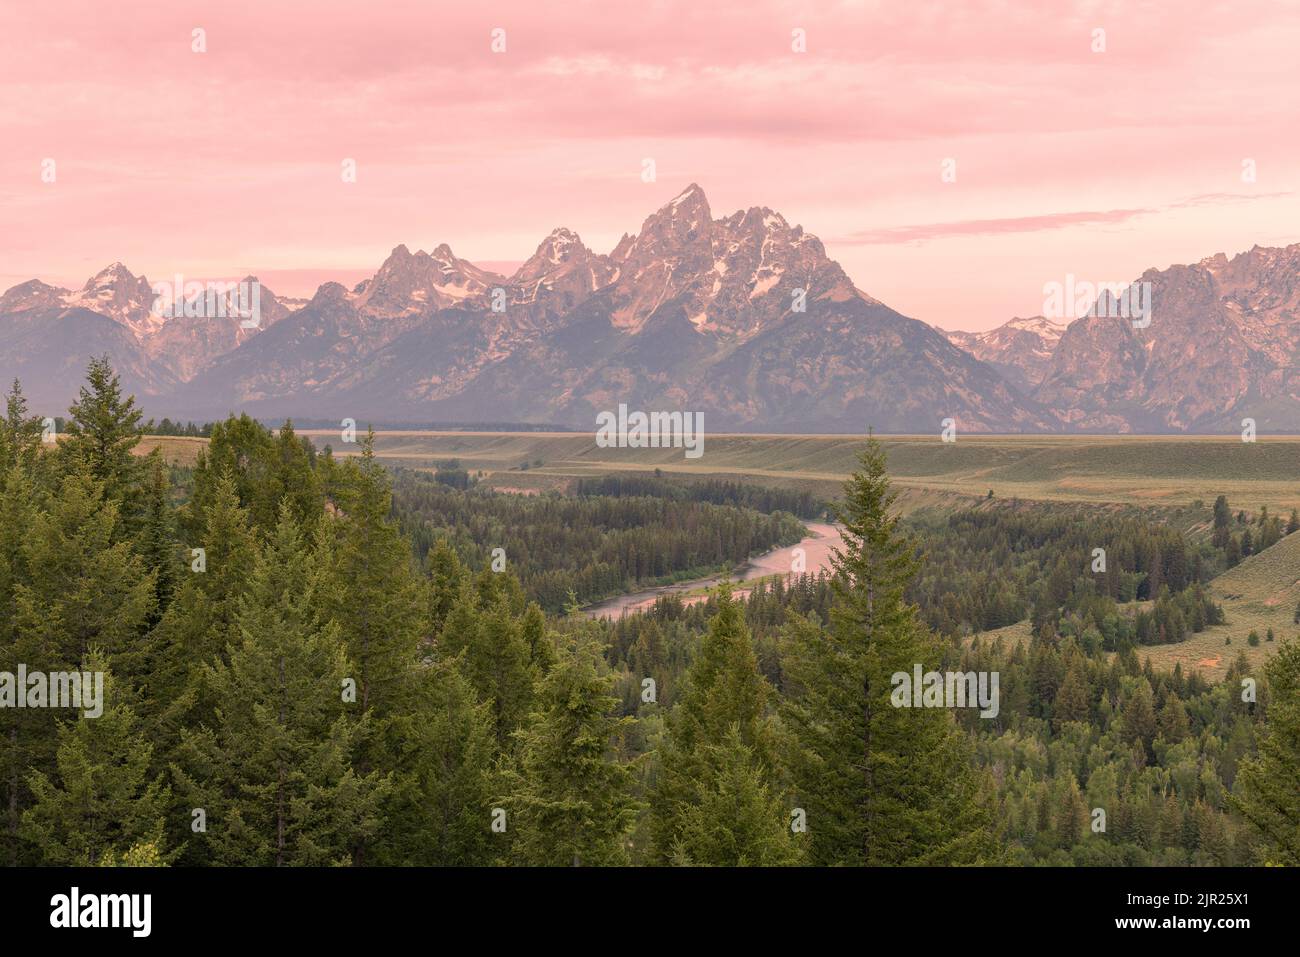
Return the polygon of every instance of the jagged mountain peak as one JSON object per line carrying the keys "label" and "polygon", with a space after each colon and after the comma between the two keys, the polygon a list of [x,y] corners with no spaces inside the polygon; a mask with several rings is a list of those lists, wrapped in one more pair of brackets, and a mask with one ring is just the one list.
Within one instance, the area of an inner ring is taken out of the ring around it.
{"label": "jagged mountain peak", "polygon": [[112,304],[120,307],[123,301],[129,301],[140,288],[149,289],[149,284],[143,275],[137,276],[119,261],[115,261],[87,279],[79,293],[81,299],[97,297],[102,300],[112,300]]}
{"label": "jagged mountain peak", "polygon": [[674,208],[685,207],[689,209],[701,207],[707,209],[708,205],[707,198],[702,188],[696,183],[692,182],[685,189],[666,204],[665,208]]}
{"label": "jagged mountain peak", "polygon": [[391,271],[405,267],[416,266],[434,262],[446,267],[452,267],[464,261],[457,258],[449,245],[445,242],[437,245],[431,252],[419,249],[412,253],[406,244],[396,245],[381,265],[379,272]]}
{"label": "jagged mountain peak", "polygon": [[[313,297],[309,300],[309,304],[328,303],[346,300],[349,295],[347,289],[341,283],[334,281],[327,281],[319,286]],[[366,281],[358,285],[358,288],[368,285],[370,281]]]}
{"label": "jagged mountain peak", "polygon": [[595,254],[584,245],[577,233],[565,227],[558,227],[544,238],[532,256],[522,264],[509,280],[514,289],[511,302],[527,309],[529,325],[548,325],[555,317],[565,314],[590,295],[608,285],[618,277],[620,270],[611,257]]}
{"label": "jagged mountain peak", "polygon": [[818,237],[805,232],[800,225],[791,226],[783,215],[767,207],[750,207],[715,222],[714,239],[715,250],[723,250],[735,246],[737,242],[752,242],[761,244],[761,248],[773,256],[772,250],[785,250],[778,255],[790,255],[788,251],[796,247],[806,247],[806,253],[816,259],[826,259],[824,247]]}
{"label": "jagged mountain peak", "polygon": [[645,219],[636,243],[640,247],[647,237],[672,237],[683,238],[696,234],[707,234],[712,223],[711,210],[706,196],[698,185],[692,184]]}
{"label": "jagged mountain peak", "polygon": [[395,247],[371,279],[358,284],[352,292],[358,308],[369,315],[387,317],[410,316],[466,303],[479,297],[492,286],[504,282],[502,278],[456,256],[448,244],[440,243],[431,253],[419,249],[413,254],[404,243]]}
{"label": "jagged mountain peak", "polygon": [[[1066,329],[1067,323],[1056,321],[1039,315],[1030,317],[1014,317],[1002,326],[997,328],[1002,329],[1032,332],[1049,340],[1057,340]],[[990,329],[990,333],[998,331]]]}
{"label": "jagged mountain peak", "polygon": [[69,294],[69,290],[47,284],[37,279],[32,279],[12,287],[0,295],[0,314],[21,312],[37,308],[54,306],[62,303],[62,299]]}
{"label": "jagged mountain peak", "polygon": [[[1192,268],[1199,268],[1209,273],[1219,280],[1238,281],[1243,278],[1253,278],[1258,281],[1270,281],[1276,272],[1284,275],[1300,272],[1300,242],[1283,247],[1265,247],[1256,245],[1231,257],[1221,252],[1201,260]],[[1153,275],[1159,272],[1152,270]]]}
{"label": "jagged mountain peak", "polygon": [[1264,246],[1257,244],[1233,255],[1221,251],[1205,257],[1193,264],[1184,266],[1174,265],[1165,270],[1153,268],[1145,271],[1143,278],[1168,274],[1171,270],[1188,269],[1206,271],[1217,278],[1227,274],[1239,274],[1252,270],[1265,270],[1279,268],[1291,270],[1300,269],[1300,242],[1283,246]]}
{"label": "jagged mountain peak", "polygon": [[526,284],[555,273],[574,263],[585,263],[594,256],[575,232],[564,227],[557,227],[541,241],[533,254],[516,270],[510,281],[516,284]]}
{"label": "jagged mountain peak", "polygon": [[591,254],[576,233],[565,227],[558,227],[542,240],[532,257],[521,268],[520,272],[524,272],[531,265],[554,268],[576,257],[584,257]]}
{"label": "jagged mountain peak", "polygon": [[[738,210],[730,216],[726,217],[719,221],[730,228],[741,229],[752,232],[768,232],[776,230],[790,230],[789,224],[781,214],[767,207],[759,207],[755,206],[742,210]],[[801,227],[794,227],[801,232]]]}
{"label": "jagged mountain peak", "polygon": [[780,318],[804,312],[795,303],[820,299],[842,302],[852,299],[875,302],[855,288],[839,266],[828,258],[821,242],[768,207],[753,206],[714,221],[703,191],[697,184],[693,184],[649,217],[635,238],[624,237],[609,258],[621,267],[612,322],[624,331],[639,332],[657,309],[669,302],[680,302],[694,328],[701,333],[745,340]]}
{"label": "jagged mountain peak", "polygon": [[79,291],[68,293],[62,299],[68,308],[83,308],[109,317],[129,327],[138,338],[161,324],[161,320],[151,312],[155,297],[151,285],[143,275],[137,276],[119,261],[115,261],[90,277]]}
{"label": "jagged mountain peak", "polygon": [[621,263],[626,260],[628,254],[635,242],[636,236],[632,234],[624,233],[609,255],[609,257],[612,261]]}
{"label": "jagged mountain peak", "polygon": [[153,401],[194,403],[167,413],[246,407],[271,414],[332,408],[368,414],[590,422],[590,411],[626,399],[655,407],[694,406],[721,422],[757,428],[931,428],[938,410],[975,429],[1069,428],[1116,431],[1220,428],[1247,415],[1284,427],[1300,419],[1300,246],[1262,247],[1141,274],[1152,285],[1153,323],[1146,331],[1123,318],[1084,316],[1067,325],[1039,316],[1016,317],[986,332],[941,334],[858,291],[816,236],[767,206],[748,206],[715,220],[703,189],[693,182],[646,218],[639,232],[623,236],[608,255],[596,254],[567,226],[553,229],[508,280],[457,257],[447,243],[414,251],[400,243],[352,293],[330,281],[299,309],[262,290],[263,324],[277,323],[272,335],[194,317],[162,324],[148,316],[152,298],[147,280],[114,261],[74,293],[32,280],[0,296],[0,358],[62,402],[59,369],[91,348],[112,353]]}
{"label": "jagged mountain peak", "polygon": [[115,261],[87,279],[83,289],[90,289],[109,284],[124,282],[133,283],[137,277],[120,261]]}

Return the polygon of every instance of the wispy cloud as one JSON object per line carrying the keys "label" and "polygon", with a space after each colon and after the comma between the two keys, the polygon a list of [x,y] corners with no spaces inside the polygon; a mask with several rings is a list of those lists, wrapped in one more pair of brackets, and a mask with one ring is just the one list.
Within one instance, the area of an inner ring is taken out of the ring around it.
{"label": "wispy cloud", "polygon": [[831,243],[849,245],[886,245],[924,242],[943,238],[1026,233],[1084,225],[1112,225],[1156,212],[1152,209],[1118,209],[1098,212],[1066,212],[1029,216],[970,220],[898,226],[852,233],[830,239]]}
{"label": "wispy cloud", "polygon": [[917,243],[946,238],[1030,233],[1081,226],[1118,225],[1142,216],[1157,214],[1163,209],[1183,209],[1253,202],[1297,195],[1293,190],[1265,193],[1211,193],[1196,195],[1160,208],[1136,208],[1099,211],[1073,211],[1024,216],[905,225],[853,232],[832,238],[828,242],[840,245],[883,245]]}
{"label": "wispy cloud", "polygon": [[1190,208],[1252,202],[1260,200],[1296,196],[1295,191],[1284,191],[1261,193],[1209,193],[1196,196],[1171,204],[1168,208]]}

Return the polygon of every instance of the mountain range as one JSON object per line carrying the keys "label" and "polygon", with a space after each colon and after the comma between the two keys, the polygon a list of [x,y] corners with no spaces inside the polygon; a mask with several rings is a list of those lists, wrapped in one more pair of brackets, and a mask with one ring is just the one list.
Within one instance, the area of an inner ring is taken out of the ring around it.
{"label": "mountain range", "polygon": [[896,311],[856,287],[817,238],[768,208],[754,207],[715,219],[702,189],[692,184],[606,253],[595,253],[571,230],[558,227],[510,277],[481,269],[441,245],[429,252],[397,246],[372,277],[352,288],[328,281],[308,300],[284,299],[262,285],[260,326],[249,329],[237,319],[157,315],[151,283],[116,262],[73,291],[30,280],[0,295],[0,376],[21,379],[34,409],[58,415],[74,397],[89,357],[106,353],[148,415],[204,420],[243,410],[262,418],[353,419],[361,423],[540,422],[592,429],[596,413],[618,407],[703,412],[708,430],[795,432],[937,432],[946,417],[971,432],[1237,432],[1247,416],[1262,430],[1300,430],[1300,243],[1148,271],[1134,281],[1151,283],[1152,321],[1145,329],[1102,308],[1068,322],[1020,317],[986,333],[946,332]]}

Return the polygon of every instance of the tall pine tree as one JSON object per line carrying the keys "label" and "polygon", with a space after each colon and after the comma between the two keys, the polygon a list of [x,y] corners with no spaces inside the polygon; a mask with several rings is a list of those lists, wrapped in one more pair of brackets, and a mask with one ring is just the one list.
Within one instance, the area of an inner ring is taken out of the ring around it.
{"label": "tall pine tree", "polygon": [[579,631],[572,644],[560,649],[557,663],[540,683],[538,707],[520,733],[520,763],[510,795],[503,803],[515,827],[514,848],[522,863],[543,866],[592,866],[625,864],[627,859],[625,841],[639,807],[631,794],[631,768],[616,756],[616,738],[633,719],[616,717],[617,699],[610,692],[614,679],[605,672],[600,649],[591,636]]}
{"label": "tall pine tree", "polygon": [[391,718],[394,742],[389,754],[394,774],[394,789],[385,809],[391,825],[375,843],[375,863],[428,866],[478,866],[492,863],[502,851],[500,838],[489,830],[491,799],[500,783],[495,761],[496,743],[490,706],[479,701],[471,684],[460,674],[457,659],[418,666],[415,670],[413,698],[404,712]]}
{"label": "tall pine tree", "polygon": [[141,437],[140,421],[143,413],[135,406],[134,396],[123,398],[118,374],[113,371],[107,356],[92,358],[87,370],[87,385],[80,388],[78,401],[70,407],[64,437],[57,449],[67,471],[88,473],[96,482],[104,498],[121,503],[122,517],[130,526],[135,520],[144,471],[142,462],[133,453]]}
{"label": "tall pine tree", "polygon": [[386,473],[373,457],[373,431],[364,442],[362,457],[348,461],[342,469],[344,493],[340,495],[340,513],[323,521],[320,528],[332,539],[325,579],[319,588],[323,614],[338,622],[357,675],[361,708],[382,717],[393,707],[415,659],[424,624],[425,590],[415,570],[410,546],[389,516],[391,500]]}
{"label": "tall pine tree", "polygon": [[366,722],[349,690],[356,677],[335,623],[320,620],[311,556],[289,502],[284,502],[274,534],[256,561],[235,622],[238,638],[225,660],[207,667],[207,682],[218,702],[212,725],[182,731],[181,759],[173,771],[181,789],[207,815],[206,848],[212,862],[229,865],[287,866],[351,863],[357,843],[373,837],[381,823],[379,812],[389,781],[377,771],[361,774],[354,766]]}
{"label": "tall pine tree", "polygon": [[938,663],[938,648],[903,595],[919,567],[914,548],[899,530],[882,447],[873,437],[860,457],[860,467],[847,483],[839,512],[845,548],[834,557],[834,600],[830,630],[798,628],[787,669],[794,688],[786,710],[796,740],[791,759],[799,796],[806,811],[811,861],[818,864],[883,865],[977,863],[990,861],[996,852],[987,807],[981,804],[982,781],[976,774],[965,739],[948,712],[938,708],[894,707],[891,700],[893,674],[930,670]]}
{"label": "tall pine tree", "polygon": [[[688,816],[698,825],[691,833],[699,835],[698,808],[738,798],[733,790],[743,786],[750,801],[768,802],[777,779],[775,734],[765,711],[770,689],[758,669],[757,657],[739,605],[732,599],[729,586],[723,585],[718,596],[718,609],[699,645],[678,701],[667,719],[667,737],[660,751],[660,770],[652,798],[651,832],[657,860],[667,862],[685,851],[695,863],[738,863],[741,857],[754,864],[785,863],[791,859],[788,842],[787,813],[780,810],[765,829],[744,818],[724,818],[710,823],[708,848],[693,846],[682,834]],[[706,859],[725,848],[734,857],[731,861]],[[733,825],[737,830],[727,839],[717,833]],[[753,847],[745,846],[749,838],[761,842]],[[776,861],[765,858],[768,852],[777,855]]]}

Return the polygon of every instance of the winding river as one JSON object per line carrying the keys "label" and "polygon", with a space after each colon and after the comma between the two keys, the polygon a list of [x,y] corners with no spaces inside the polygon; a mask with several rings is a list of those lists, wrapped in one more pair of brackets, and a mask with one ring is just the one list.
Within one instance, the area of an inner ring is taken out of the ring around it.
{"label": "winding river", "polygon": [[[591,618],[619,618],[626,614],[647,610],[660,596],[695,591],[715,586],[727,578],[734,582],[741,582],[772,575],[790,573],[795,549],[802,548],[805,553],[805,572],[815,575],[824,569],[829,569],[832,550],[842,547],[840,528],[831,524],[815,522],[804,522],[810,534],[795,545],[776,549],[750,560],[742,571],[730,576],[716,575],[622,595],[601,601],[582,610]],[[694,595],[684,600],[687,605],[705,600],[705,595]],[[736,588],[735,594],[746,595],[750,589]]]}

